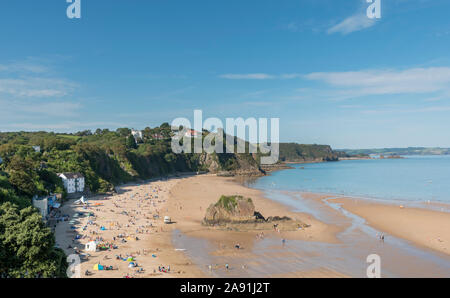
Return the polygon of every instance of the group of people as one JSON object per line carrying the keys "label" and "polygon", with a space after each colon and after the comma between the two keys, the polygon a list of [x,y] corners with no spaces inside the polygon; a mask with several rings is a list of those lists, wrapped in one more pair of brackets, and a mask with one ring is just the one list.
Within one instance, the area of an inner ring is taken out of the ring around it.
{"label": "group of people", "polygon": [[[72,239],[72,243],[66,247],[75,250],[77,254],[82,254],[80,250],[73,247],[75,243],[79,243],[80,240],[85,239],[90,242],[95,241],[102,244],[97,245],[97,251],[119,249],[118,245],[124,245],[131,240],[136,241],[145,240],[145,235],[159,231],[152,221],[159,218],[159,211],[157,208],[160,203],[166,201],[161,196],[161,192],[167,191],[159,187],[139,186],[140,192],[129,194],[120,194],[110,198],[111,208],[102,208],[103,204],[101,205],[90,206],[86,204],[82,207],[89,212],[75,213],[73,218],[83,217],[87,216],[87,221],[81,226],[73,222],[70,227],[72,233],[76,232]],[[137,273],[144,273],[144,268],[136,266],[130,267],[130,263],[135,263],[133,258],[129,258],[137,254],[132,254],[126,253],[126,258],[116,254],[115,259],[128,261],[127,268],[132,268]],[[165,267],[159,266],[159,271],[167,273],[171,271],[170,266]],[[100,270],[112,270],[112,266],[99,266]],[[85,270],[85,276],[94,275],[93,271]],[[128,271],[127,276],[134,276],[133,272]],[[118,231],[112,235],[107,231]],[[114,213],[113,217],[104,213]],[[149,253],[144,249],[143,256]],[[105,255],[104,260],[112,259]],[[133,206],[131,201],[137,202]],[[108,207],[108,202],[103,205]],[[151,255],[156,259],[156,255]],[[114,220],[107,220],[110,218]],[[141,194],[145,191],[144,195]]]}
{"label": "group of people", "polygon": [[161,272],[166,273],[170,273],[170,267],[169,265],[166,269],[164,266],[158,266],[158,271]]}

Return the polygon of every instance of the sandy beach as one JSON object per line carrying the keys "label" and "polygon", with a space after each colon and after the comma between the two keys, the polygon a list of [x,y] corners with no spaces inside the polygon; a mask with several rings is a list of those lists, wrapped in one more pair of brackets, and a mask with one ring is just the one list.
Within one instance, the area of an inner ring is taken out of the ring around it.
{"label": "sandy beach", "polygon": [[[209,240],[217,245],[217,249],[212,255],[244,257],[251,258],[251,251],[261,231],[227,231],[202,225],[202,220],[209,205],[216,202],[221,195],[239,195],[252,198],[258,211],[267,216],[286,216],[303,221],[312,226],[301,231],[287,232],[264,231],[265,237],[274,237],[280,239],[296,239],[334,243],[338,241],[335,236],[339,228],[323,223],[306,214],[290,212],[287,207],[263,197],[261,192],[243,186],[235,182],[232,178],[218,177],[213,174],[180,178],[176,178],[120,187],[117,195],[90,197],[88,207],[71,201],[63,206],[62,212],[76,222],[65,222],[57,224],[56,233],[57,244],[69,254],[73,254],[76,248],[83,254],[89,254],[88,260],[83,260],[81,266],[81,277],[205,277],[204,271],[197,267],[187,258],[182,249],[173,246],[172,241],[173,230],[178,230],[187,235]],[[85,244],[94,240],[113,246],[105,251],[89,252],[84,251]],[[112,266],[113,270],[93,271],[96,263],[106,267]],[[130,262],[125,261],[131,255],[138,267],[128,268]],[[164,216],[170,216],[174,223],[168,225],[163,222]],[[325,270],[324,276],[340,276]],[[237,242],[243,248],[238,251],[234,248]],[[76,216],[77,213],[91,214],[91,216]],[[159,267],[164,267],[166,272],[160,272]],[[90,273],[89,276],[84,275],[87,269]],[[170,266],[170,272],[166,269]]]}
{"label": "sandy beach", "polygon": [[[102,195],[88,199],[89,206],[77,205],[72,200],[64,205],[62,212],[77,220],[75,224],[64,222],[57,225],[56,232],[57,244],[66,251],[66,255],[73,254],[76,247],[83,253],[90,255],[87,260],[82,260],[81,267],[81,277],[91,277],[96,278],[107,277],[111,278],[134,277],[200,277],[204,274],[181,252],[172,247],[171,228],[163,223],[163,214],[167,204],[170,189],[177,183],[177,179],[172,179],[140,184],[123,186],[118,188],[118,194],[109,196]],[[103,251],[89,252],[84,251],[85,244],[95,240],[104,243],[116,245],[118,247]],[[115,269],[98,271],[93,270],[94,264],[100,264],[106,267],[111,266]],[[123,261],[129,257],[133,257],[136,267],[130,269],[128,261]],[[78,212],[85,213],[91,213],[95,216],[85,217],[73,217]],[[160,271],[158,267],[165,267],[165,272]],[[85,275],[86,269],[90,272],[89,276]],[[79,239],[75,239],[78,234]],[[141,267],[142,271],[138,273]]]}
{"label": "sandy beach", "polygon": [[412,242],[416,245],[438,251],[446,254],[450,254],[450,213],[418,208],[410,208],[405,206],[381,204],[366,201],[358,199],[343,198],[337,199],[331,201],[341,204],[343,208],[365,219],[369,225],[373,227],[387,235],[392,235]]}
{"label": "sandy beach", "polygon": [[[69,254],[73,254],[77,247],[79,254],[88,255],[81,263],[81,277],[109,277],[113,278],[134,277],[211,277],[205,264],[193,261],[185,247],[177,247],[175,237],[190,237],[194,241],[191,251],[202,250],[196,245],[204,240],[209,244],[206,254],[221,260],[239,260],[244,271],[246,266],[258,266],[260,261],[253,251],[261,240],[261,231],[241,229],[237,227],[227,231],[222,227],[209,227],[202,224],[206,209],[222,195],[240,195],[252,199],[258,211],[265,216],[287,216],[310,225],[308,228],[283,232],[272,230],[263,230],[263,238],[272,241],[275,251],[266,256],[275,257],[301,259],[305,262],[309,259],[320,257],[320,253],[277,250],[281,243],[281,239],[305,241],[304,243],[331,245],[341,245],[338,235],[349,226],[348,219],[341,221],[345,224],[335,224],[331,221],[320,221],[311,214],[292,212],[290,207],[266,198],[261,191],[245,187],[233,179],[214,175],[201,175],[197,176],[185,176],[118,187],[118,193],[113,195],[103,195],[90,198],[88,206],[80,204],[75,205],[73,200],[63,206],[62,212],[69,215],[71,220],[58,224],[56,230],[57,244]],[[342,204],[343,208],[365,219],[370,225],[386,234],[408,240],[417,245],[448,254],[450,239],[446,231],[450,231],[450,214],[422,209],[403,208],[359,201],[354,199],[332,199],[334,203]],[[270,277],[345,277],[349,275],[330,267],[324,261],[309,269],[295,271],[295,266],[288,273],[273,273]],[[313,200],[329,212],[329,217],[344,218],[343,215],[327,206],[322,201],[330,196],[312,194],[303,194],[304,200]],[[91,252],[85,251],[85,244],[96,240],[105,247],[103,251]],[[225,264],[217,263],[210,265],[209,270],[222,270]],[[111,268],[114,270],[93,270],[96,264]],[[172,224],[165,224],[163,220],[166,215],[172,219]],[[207,260],[208,256],[204,255],[201,260]],[[242,248],[237,251],[236,243]],[[85,275],[87,269],[91,274]],[[130,267],[131,262],[136,266]]]}

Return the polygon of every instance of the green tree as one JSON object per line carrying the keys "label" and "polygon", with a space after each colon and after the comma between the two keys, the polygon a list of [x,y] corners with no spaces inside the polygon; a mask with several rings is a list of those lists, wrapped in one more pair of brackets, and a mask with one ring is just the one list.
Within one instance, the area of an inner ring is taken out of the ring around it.
{"label": "green tree", "polygon": [[31,278],[40,277],[49,278],[54,277],[61,278],[66,277],[66,271],[68,266],[65,255],[63,251],[54,247],[55,243],[54,236],[49,228],[45,227],[40,214],[36,212],[35,208],[30,207],[20,210],[16,206],[9,202],[0,205],[0,277],[25,278]]}
{"label": "green tree", "polygon": [[123,137],[127,136],[131,134],[131,129],[127,128],[118,128],[116,131],[119,135]]}
{"label": "green tree", "polygon": [[7,169],[10,175],[9,181],[19,192],[21,194],[26,195],[31,197],[35,194],[37,190],[36,185],[34,181],[34,177],[33,164],[31,160],[25,159],[18,155],[14,155]]}
{"label": "green tree", "polygon": [[127,148],[132,149],[136,149],[137,147],[137,145],[135,139],[132,135],[130,135],[127,137],[126,144]]}

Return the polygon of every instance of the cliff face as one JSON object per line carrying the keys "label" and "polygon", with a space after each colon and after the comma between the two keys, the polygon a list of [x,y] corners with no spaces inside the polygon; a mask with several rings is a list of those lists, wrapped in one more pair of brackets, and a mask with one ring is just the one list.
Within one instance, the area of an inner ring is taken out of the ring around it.
{"label": "cliff face", "polygon": [[212,173],[218,173],[223,176],[261,176],[265,174],[265,173],[260,167],[254,157],[250,154],[243,154],[231,153],[217,154],[214,153],[210,154],[204,154],[205,156],[202,166],[206,167],[207,170]]}
{"label": "cliff face", "polygon": [[327,145],[308,145],[292,143],[280,143],[280,161],[285,162],[310,162],[333,161],[337,161],[340,155],[332,150],[331,146]]}

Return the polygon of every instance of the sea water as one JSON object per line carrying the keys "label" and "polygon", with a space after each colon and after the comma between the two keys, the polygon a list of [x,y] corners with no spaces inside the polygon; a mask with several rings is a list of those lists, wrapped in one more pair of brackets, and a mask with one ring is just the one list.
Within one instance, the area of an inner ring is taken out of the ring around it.
{"label": "sea water", "polygon": [[431,201],[450,203],[450,156],[406,156],[401,159],[383,159],[349,160],[344,161],[309,164],[295,164],[291,166],[295,169],[278,171],[249,183],[251,187],[270,192],[285,190],[286,191],[298,191],[371,198],[377,199],[426,202]]}
{"label": "sea water", "polygon": [[[408,241],[388,235],[385,242],[381,242],[377,236],[380,232],[365,224],[365,220],[342,209],[325,199],[325,204],[343,213],[344,217],[333,216],[328,208],[309,205],[311,201],[302,199],[302,192],[328,193],[334,197],[338,195],[388,200],[393,202],[406,201],[413,203],[427,201],[435,201],[450,202],[450,156],[409,156],[403,159],[391,159],[355,160],[325,163],[293,165],[293,169],[274,172],[270,175],[246,182],[248,186],[263,190],[267,197],[291,207],[292,211],[307,212],[325,223],[347,227],[336,235],[340,243],[326,243],[315,241],[289,240],[284,246],[279,238],[270,237],[257,241],[252,251],[254,257],[248,259],[229,256],[217,256],[211,253],[217,249],[205,239],[194,238],[187,235],[175,234],[173,238],[175,245],[186,249],[186,254],[208,274],[217,277],[267,277],[298,272],[321,271],[325,268],[351,277],[366,277],[367,264],[366,259],[369,254],[378,254],[382,260],[382,277],[450,277],[450,259],[448,255],[416,247]],[[211,271],[206,269],[209,264],[219,264],[219,269]],[[224,264],[230,264],[230,270],[224,270]]]}

